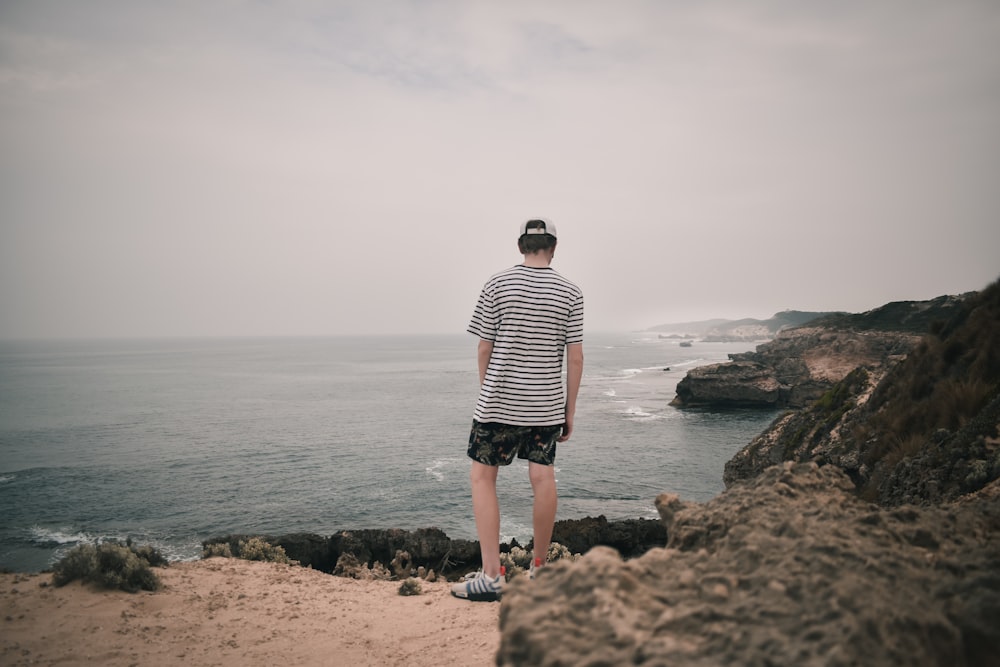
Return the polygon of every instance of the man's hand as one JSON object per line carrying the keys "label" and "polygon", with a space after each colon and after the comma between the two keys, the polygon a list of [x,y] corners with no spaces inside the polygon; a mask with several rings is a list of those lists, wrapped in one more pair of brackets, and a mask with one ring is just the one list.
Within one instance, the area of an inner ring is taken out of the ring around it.
{"label": "man's hand", "polygon": [[562,434],[557,438],[557,442],[564,442],[570,439],[573,429],[573,418],[568,416],[566,422],[562,426]]}

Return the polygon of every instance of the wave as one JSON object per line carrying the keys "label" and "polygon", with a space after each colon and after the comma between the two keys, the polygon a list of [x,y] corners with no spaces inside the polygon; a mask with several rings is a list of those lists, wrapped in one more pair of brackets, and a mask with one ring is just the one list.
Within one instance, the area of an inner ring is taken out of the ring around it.
{"label": "wave", "polygon": [[694,359],[677,362],[672,365],[674,367],[684,367],[694,365],[699,365],[705,362],[704,358],[696,358]]}
{"label": "wave", "polygon": [[445,459],[436,459],[432,461],[430,465],[425,468],[425,472],[429,475],[433,477],[438,481],[444,481],[445,475],[444,469],[462,461],[464,459],[450,458]]}
{"label": "wave", "polygon": [[37,526],[32,526],[28,531],[30,541],[33,545],[46,548],[54,548],[62,546],[70,546],[82,543],[91,543],[98,541],[99,537],[82,531],[75,532],[71,529],[50,529]]}
{"label": "wave", "polygon": [[632,421],[648,421],[669,419],[668,415],[660,413],[652,413],[645,410],[640,406],[630,406],[621,412],[626,418]]}
{"label": "wave", "polygon": [[124,544],[129,538],[134,545],[148,545],[157,550],[170,562],[191,561],[200,559],[202,549],[200,540],[192,537],[181,543],[168,541],[148,536],[130,536],[119,533],[111,534],[96,534],[86,531],[78,531],[71,528],[56,529],[33,526],[27,530],[29,543],[32,547],[53,550],[49,563],[54,563],[63,557],[74,548],[83,544],[97,544],[105,542],[118,542]]}

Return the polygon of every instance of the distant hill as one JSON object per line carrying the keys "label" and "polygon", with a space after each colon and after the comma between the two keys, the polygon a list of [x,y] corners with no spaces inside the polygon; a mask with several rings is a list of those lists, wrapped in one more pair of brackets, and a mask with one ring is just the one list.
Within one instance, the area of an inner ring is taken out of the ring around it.
{"label": "distant hill", "polygon": [[923,301],[905,301],[891,302],[869,311],[860,314],[842,313],[833,313],[810,322],[810,326],[844,330],[869,331],[895,331],[922,334],[927,333],[931,325],[936,321],[946,321],[977,293],[972,292],[958,295],[946,295]]}
{"label": "distant hill", "polygon": [[652,327],[646,330],[670,335],[664,337],[689,338],[698,338],[708,342],[753,341],[771,340],[781,330],[802,325],[817,319],[847,315],[839,312],[814,312],[787,310],[778,313],[766,320],[747,318],[737,320],[717,319],[683,323],[663,324]]}

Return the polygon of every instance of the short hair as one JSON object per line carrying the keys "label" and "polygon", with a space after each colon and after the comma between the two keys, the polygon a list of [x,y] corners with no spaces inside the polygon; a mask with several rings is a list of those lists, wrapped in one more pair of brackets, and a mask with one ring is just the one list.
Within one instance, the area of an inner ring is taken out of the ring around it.
{"label": "short hair", "polygon": [[[518,248],[524,254],[533,254],[537,252],[550,249],[556,247],[557,239],[549,233],[541,234],[536,233],[532,234],[527,233],[520,236],[518,240]],[[530,220],[525,225],[525,229],[546,229],[546,223],[542,220]]]}

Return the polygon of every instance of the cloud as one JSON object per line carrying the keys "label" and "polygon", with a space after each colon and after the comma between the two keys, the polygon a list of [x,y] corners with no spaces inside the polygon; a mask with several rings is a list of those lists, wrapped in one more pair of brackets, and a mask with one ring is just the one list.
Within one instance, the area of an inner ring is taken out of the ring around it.
{"label": "cloud", "polygon": [[662,3],[470,3],[410,2],[4,3],[0,16],[0,336],[294,334],[462,331],[477,290],[491,272],[518,261],[511,232],[525,216],[550,215],[564,232],[555,266],[582,285],[588,295],[588,326],[601,329],[639,327],[702,316],[767,316],[780,309],[859,310],[894,301],[980,288],[995,277],[1000,151],[997,44],[1000,10],[987,3]]}

